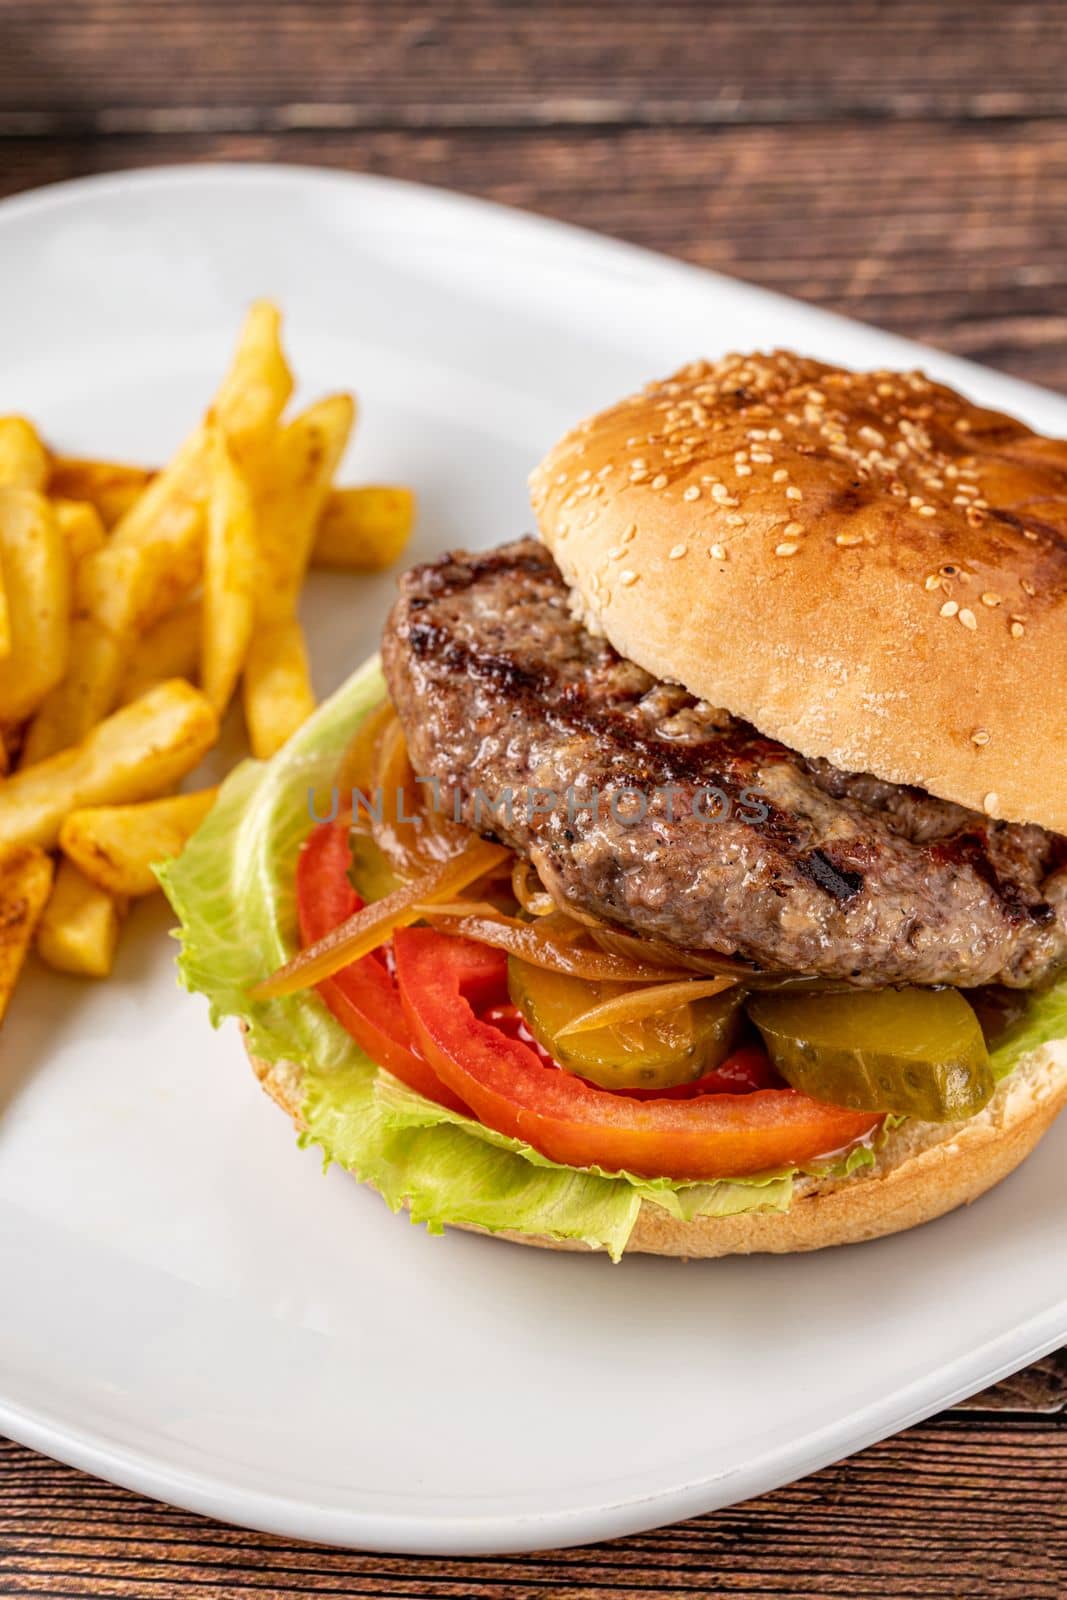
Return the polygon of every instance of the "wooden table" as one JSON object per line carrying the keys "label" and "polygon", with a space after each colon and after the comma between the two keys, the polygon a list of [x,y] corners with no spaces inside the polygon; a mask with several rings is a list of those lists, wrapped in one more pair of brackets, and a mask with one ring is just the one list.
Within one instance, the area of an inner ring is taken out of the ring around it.
{"label": "wooden table", "polygon": [[[1067,389],[1067,12],[1061,0],[732,1],[650,0],[416,3],[242,0],[0,0],[0,193],[113,168],[204,159],[309,161],[453,186],[599,228],[887,326],[1055,387]],[[0,1594],[234,1596],[240,1593],[499,1597],[527,1595],[946,1596],[1061,1600],[1067,1593],[1067,1359],[1061,1354],[975,1402],[762,1500],[639,1538],[565,1554],[487,1561],[431,1561],[329,1552],[230,1530],[116,1490],[11,1445],[0,1444]]]}

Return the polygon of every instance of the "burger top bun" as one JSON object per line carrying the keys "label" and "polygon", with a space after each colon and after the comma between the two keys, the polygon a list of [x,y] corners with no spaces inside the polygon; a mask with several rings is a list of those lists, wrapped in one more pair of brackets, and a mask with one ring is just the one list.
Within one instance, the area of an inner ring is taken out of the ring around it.
{"label": "burger top bun", "polygon": [[855,373],[783,352],[695,363],[586,421],[557,444],[531,478],[531,491],[540,528],[589,627],[605,634],[620,653],[810,757],[923,789],[996,818],[1067,830],[1067,442],[1044,439],[1008,416],[982,409],[918,373]]}

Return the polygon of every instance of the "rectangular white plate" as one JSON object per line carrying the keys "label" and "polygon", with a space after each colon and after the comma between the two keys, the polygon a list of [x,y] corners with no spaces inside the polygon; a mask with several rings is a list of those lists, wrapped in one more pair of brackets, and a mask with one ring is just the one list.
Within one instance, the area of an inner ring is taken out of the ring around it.
{"label": "rectangular white plate", "polygon": [[[338,1171],[326,1178],[255,1084],[232,1028],[212,1034],[203,1002],[177,992],[164,907],[138,909],[114,981],[94,987],[35,972],[19,991],[0,1046],[0,1430],[71,1463],[190,1508],[292,1536],[412,1553],[522,1551],[622,1534],[740,1500],[836,1459],[1014,1370],[1067,1338],[1065,1124],[1011,1180],[973,1209],[887,1241],[805,1257],[697,1264],[545,1254],[459,1234],[430,1239]],[[212,389],[248,300],[269,293],[286,308],[288,344],[307,393],[354,386],[363,412],[346,477],[414,483],[423,507],[414,558],[454,545],[488,546],[529,529],[526,472],[577,417],[695,355],[780,344],[856,366],[916,364],[1050,432],[1067,433],[1067,403],[1036,389],[787,300],[542,220],[445,194],[376,180],[277,168],[193,168],[75,183],[0,206],[0,411],[27,410],[63,450],[158,461],[177,443]],[[393,581],[315,576],[306,595],[319,689],[330,688],[374,648]]]}

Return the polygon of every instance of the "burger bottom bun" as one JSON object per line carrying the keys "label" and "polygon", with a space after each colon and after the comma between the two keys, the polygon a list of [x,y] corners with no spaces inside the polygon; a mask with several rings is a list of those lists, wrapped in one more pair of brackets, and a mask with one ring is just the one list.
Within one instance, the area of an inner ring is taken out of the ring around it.
{"label": "burger bottom bun", "polygon": [[[721,1218],[703,1217],[681,1222],[650,1201],[643,1202],[626,1251],[690,1258],[714,1258],[733,1254],[798,1252],[873,1239],[916,1226],[973,1201],[1004,1178],[1029,1155],[1067,1101],[1067,1040],[1048,1044],[1024,1057],[980,1115],[960,1124],[907,1123],[887,1135],[874,1164],[842,1179],[801,1178],[795,1183],[793,1203],[787,1212],[748,1213]],[[269,1064],[250,1054],[252,1064],[266,1093],[301,1127],[301,1069],[292,1063]],[[549,1249],[588,1250],[581,1242],[503,1231],[490,1236]]]}

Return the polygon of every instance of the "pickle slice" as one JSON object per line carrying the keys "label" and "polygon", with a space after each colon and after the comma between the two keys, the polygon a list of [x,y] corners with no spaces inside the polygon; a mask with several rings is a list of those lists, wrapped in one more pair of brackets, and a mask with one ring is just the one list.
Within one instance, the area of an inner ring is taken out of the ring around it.
{"label": "pickle slice", "polygon": [[979,1112],[994,1092],[994,1079],[980,1024],[974,1010],[957,990],[905,989],[816,995],[762,994],[748,998],[748,1014],[758,1027],[776,1068],[789,1084],[824,1102],[849,1108],[903,1114],[934,1122],[963,1120]]}
{"label": "pickle slice", "polygon": [[743,1022],[743,992],[739,987],[642,1019],[558,1038],[560,1028],[599,1002],[649,985],[597,982],[546,971],[513,957],[508,957],[509,992],[538,1042],[566,1069],[602,1087],[614,1090],[667,1088],[693,1081],[717,1067],[732,1049]]}

